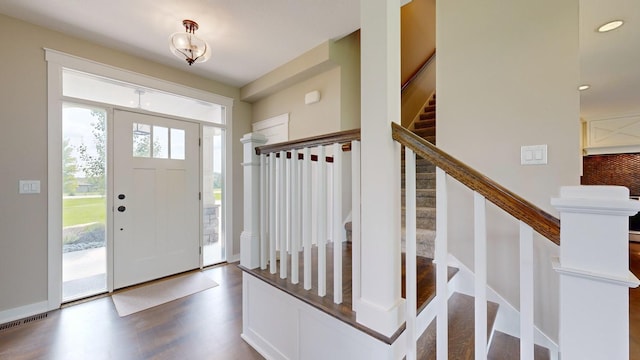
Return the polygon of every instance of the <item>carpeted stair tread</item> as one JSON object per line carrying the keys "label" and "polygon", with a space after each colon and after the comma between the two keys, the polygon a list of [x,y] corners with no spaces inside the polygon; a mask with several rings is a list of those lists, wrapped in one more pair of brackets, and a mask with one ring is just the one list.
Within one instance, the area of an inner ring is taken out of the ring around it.
{"label": "carpeted stair tread", "polygon": [[413,132],[419,136],[424,137],[431,136],[435,136],[436,134],[436,130],[434,126],[433,128],[417,129],[416,128]]}
{"label": "carpeted stair tread", "polygon": [[[422,257],[433,258],[434,254],[434,243],[436,234],[435,230],[416,228],[416,251],[417,255]],[[403,227],[401,234],[401,248],[403,253],[407,252],[406,251],[406,228]]]}
{"label": "carpeted stair tread", "polygon": [[[417,172],[416,175],[416,180],[420,181],[421,180],[435,180],[436,177],[435,172],[435,171],[431,172]],[[428,188],[436,188],[434,187],[418,187],[421,188],[425,189]],[[403,174],[402,175],[403,180],[405,176],[404,174]]]}
{"label": "carpeted stair tread", "polygon": [[[520,359],[520,339],[498,331],[495,331],[493,335],[487,358],[489,360],[503,360]],[[546,360],[550,359],[550,350],[540,345],[534,345],[534,360]]]}
{"label": "carpeted stair tread", "polygon": [[421,117],[421,120],[414,122],[414,129],[423,128],[435,127],[435,118],[430,118],[422,119],[422,115]]}
{"label": "carpeted stair tread", "polygon": [[[435,229],[436,223],[436,209],[432,207],[416,207],[416,224],[417,228],[424,229]],[[402,224],[406,224],[406,211],[403,207],[401,217]]]}
{"label": "carpeted stair tread", "polygon": [[[454,293],[448,300],[448,327],[449,359],[462,360],[467,360],[474,359],[474,325],[475,321],[474,312],[474,298],[470,296],[458,293]],[[418,359],[436,360],[436,319],[428,327],[424,334],[418,339],[417,343]],[[491,302],[487,302],[487,324],[488,334],[491,334],[497,313],[498,308],[498,304]]]}
{"label": "carpeted stair tread", "polygon": [[427,106],[425,106],[424,111],[425,113],[430,112],[435,112],[436,110],[436,108],[435,101],[432,105],[430,101],[430,104]]}
{"label": "carpeted stair tread", "polygon": [[[421,207],[435,207],[436,203],[436,193],[435,189],[416,189],[416,206]],[[402,202],[402,207],[405,204],[406,190],[403,189],[401,194]]]}
{"label": "carpeted stair tread", "polygon": [[[417,162],[416,165],[416,173],[419,174],[424,173],[428,173],[435,174],[436,169],[435,165],[432,164],[427,162]],[[405,172],[406,166],[405,168],[404,160],[401,166],[402,173],[404,174]]]}
{"label": "carpeted stair tread", "polygon": [[428,112],[424,112],[420,114],[419,119],[423,121],[426,120],[435,120],[436,116],[436,112],[434,111],[430,111]]}

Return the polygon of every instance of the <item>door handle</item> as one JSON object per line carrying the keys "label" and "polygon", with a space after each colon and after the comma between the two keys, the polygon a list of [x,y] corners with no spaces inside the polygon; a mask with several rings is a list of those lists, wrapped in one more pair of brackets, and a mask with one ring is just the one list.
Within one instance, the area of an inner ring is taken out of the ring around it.
{"label": "door handle", "polygon": [[125,197],[125,194],[119,194],[118,197],[118,199],[122,200],[125,199],[126,195]]}
{"label": "door handle", "polygon": [[121,205],[122,206],[120,206],[116,209],[120,212],[124,212],[126,209],[126,207]]}

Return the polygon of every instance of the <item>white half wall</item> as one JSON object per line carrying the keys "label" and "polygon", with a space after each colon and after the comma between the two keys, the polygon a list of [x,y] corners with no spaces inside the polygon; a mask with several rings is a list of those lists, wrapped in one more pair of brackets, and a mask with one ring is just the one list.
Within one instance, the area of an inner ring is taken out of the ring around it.
{"label": "white half wall", "polygon": [[389,345],[366,334],[319,310],[244,272],[243,277],[243,331],[242,338],[267,359],[272,360],[296,359],[313,360],[354,360],[358,359],[369,360],[398,360],[403,358],[404,336],[400,336],[393,345]]}

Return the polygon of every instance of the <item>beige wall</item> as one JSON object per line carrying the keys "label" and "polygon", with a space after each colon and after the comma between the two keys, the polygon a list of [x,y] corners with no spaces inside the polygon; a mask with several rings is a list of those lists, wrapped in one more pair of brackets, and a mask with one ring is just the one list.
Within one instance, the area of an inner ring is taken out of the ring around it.
{"label": "beige wall", "polygon": [[[340,70],[337,66],[333,69],[296,84],[274,94],[253,103],[252,123],[285,113],[289,113],[290,118],[289,127],[289,139],[293,140],[333,132],[340,130]],[[320,91],[321,97],[320,101],[314,104],[304,105],[305,94],[314,90]]]}
{"label": "beige wall", "polygon": [[431,95],[435,92],[436,86],[436,72],[437,60],[435,56],[430,62],[401,93],[401,126],[408,128],[412,124],[423,111],[423,107]]}
{"label": "beige wall", "polygon": [[[558,194],[560,186],[579,184],[580,148],[579,96],[576,87],[579,81],[578,0],[561,1],[543,0],[534,2],[521,0],[507,2],[496,0],[480,2],[464,0],[455,2],[437,1],[437,25],[438,62],[437,73],[438,119],[438,146],[549,212],[558,215],[550,205],[550,199]],[[488,218],[489,260],[489,283],[512,304],[518,305],[518,222],[489,206]],[[535,240],[536,312],[535,321],[553,340],[558,340],[558,278],[551,268],[549,258],[558,253],[558,249],[544,238]],[[472,194],[450,180],[449,232],[451,252],[469,267],[473,266],[472,223]],[[520,166],[520,146],[548,144],[548,165]]]}
{"label": "beige wall", "polygon": [[346,130],[360,128],[361,115],[360,76],[361,69],[360,52],[360,32],[359,30],[333,43],[331,47],[331,57],[340,67],[340,80],[341,84],[340,95],[340,130]]}
{"label": "beige wall", "polygon": [[[292,140],[360,127],[360,41],[359,30],[339,40],[329,42],[313,49],[257,80],[243,87],[242,91],[247,92],[268,81],[274,84],[288,84],[283,88],[278,85],[266,87],[261,91],[269,95],[260,97],[252,103],[252,124],[285,113],[290,113],[289,139]],[[304,103],[305,94],[314,90],[319,90],[321,94],[320,102],[308,105]],[[303,76],[299,74],[314,74],[310,76]]]}
{"label": "beige wall", "polygon": [[420,67],[428,57],[432,55],[436,48],[436,0],[413,0],[401,8],[401,83],[404,84]]}
{"label": "beige wall", "polygon": [[[46,65],[43,48],[49,48],[162,79],[226,96],[236,99],[232,122],[234,145],[233,175],[235,184],[242,184],[241,155],[240,136],[250,130],[251,105],[238,101],[239,89],[175,69],[23,22],[0,14],[0,42],[4,44],[0,56],[0,78],[2,82],[0,89],[0,164],[3,168],[0,172],[0,311],[14,308],[46,300],[47,296],[47,98]],[[242,226],[242,187],[237,185],[234,189],[234,209],[233,238],[237,243],[233,250],[234,255],[239,252],[239,237]],[[18,195],[18,183],[20,179],[41,180],[42,192],[36,195]]]}

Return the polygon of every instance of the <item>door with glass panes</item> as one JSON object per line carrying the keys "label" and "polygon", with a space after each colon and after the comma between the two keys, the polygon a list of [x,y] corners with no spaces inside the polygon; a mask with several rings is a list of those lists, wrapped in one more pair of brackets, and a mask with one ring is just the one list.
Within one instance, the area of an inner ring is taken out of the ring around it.
{"label": "door with glass panes", "polygon": [[189,270],[199,267],[199,125],[184,121],[120,110],[114,110],[114,153],[113,190],[114,288],[120,288]]}

